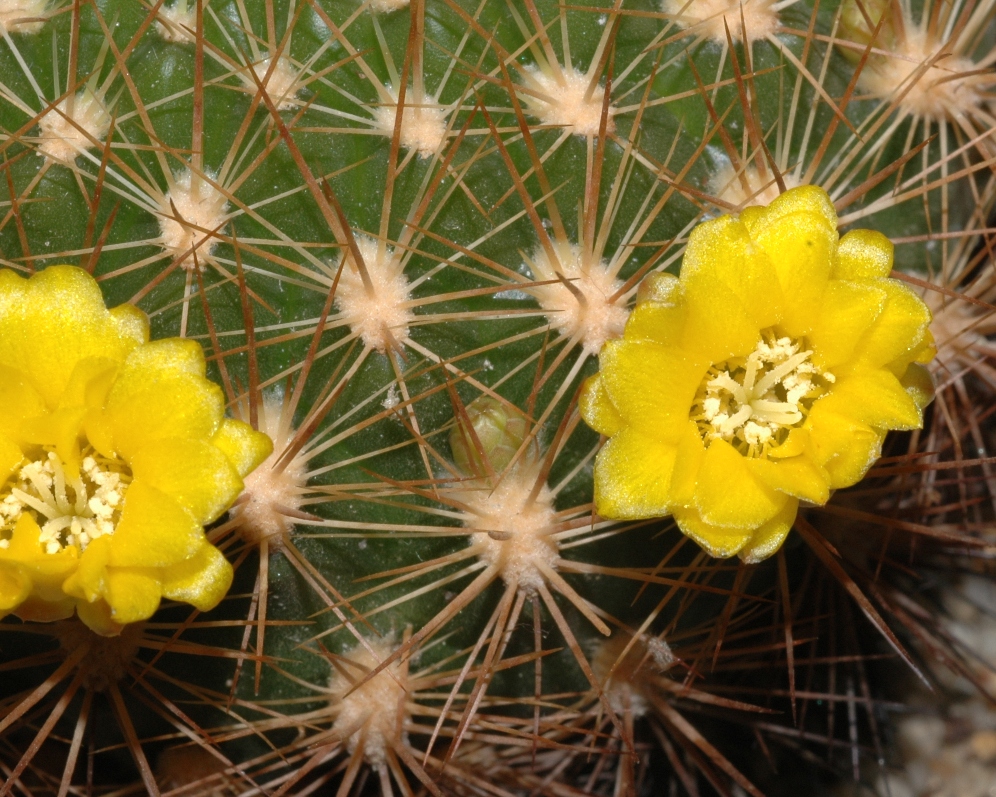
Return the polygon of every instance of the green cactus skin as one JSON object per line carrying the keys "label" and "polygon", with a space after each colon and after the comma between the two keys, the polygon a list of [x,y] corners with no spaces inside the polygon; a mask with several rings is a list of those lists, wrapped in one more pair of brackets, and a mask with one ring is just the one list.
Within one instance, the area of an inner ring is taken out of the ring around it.
{"label": "green cactus skin", "polygon": [[[973,267],[970,232],[984,228],[996,195],[992,175],[991,79],[943,77],[965,102],[924,114],[854,79],[857,61],[888,66],[848,2],[746,3],[730,3],[726,28],[690,16],[723,3],[621,0],[567,8],[549,0],[203,0],[50,0],[24,12],[15,0],[0,0],[0,261],[21,273],[68,261],[94,272],[110,305],[133,301],[150,315],[154,337],[182,335],[199,340],[235,414],[273,436],[276,453],[249,481],[243,499],[211,533],[238,569],[229,599],[209,616],[167,606],[143,629],[124,676],[75,682],[65,629],[1,625],[3,759],[10,793],[59,794],[92,776],[96,794],[135,782],[151,792],[196,781],[193,792],[327,788],[457,794],[554,792],[560,779],[585,793],[634,794],[648,739],[633,735],[632,720],[646,715],[685,752],[646,781],[665,789],[680,758],[700,781],[757,788],[690,738],[670,697],[620,704],[604,651],[636,635],[635,649],[676,651],[649,680],[698,681],[724,651],[714,679],[774,666],[782,691],[797,688],[789,624],[770,607],[808,606],[810,550],[794,535],[783,557],[751,570],[703,556],[667,522],[615,524],[592,514],[590,468],[600,440],[579,419],[576,396],[604,341],[619,334],[638,293],[665,293],[694,224],[808,182],[825,186],[837,204],[843,226],[876,227],[897,241],[897,267],[959,292]],[[362,736],[343,724],[341,682],[371,671],[363,649],[388,672],[420,673],[400,730]],[[476,446],[452,442],[480,409],[514,412],[510,458],[490,459],[485,485]],[[932,23],[937,31],[963,11],[973,30],[955,41],[957,57],[980,65],[994,50],[994,3],[959,0]],[[604,778],[584,755],[602,732]],[[778,633],[761,643],[748,628],[761,617]],[[22,699],[43,682],[50,688],[30,712]],[[796,639],[823,627],[796,614]],[[22,753],[52,735],[33,762]],[[908,81],[940,81],[930,69]]]}

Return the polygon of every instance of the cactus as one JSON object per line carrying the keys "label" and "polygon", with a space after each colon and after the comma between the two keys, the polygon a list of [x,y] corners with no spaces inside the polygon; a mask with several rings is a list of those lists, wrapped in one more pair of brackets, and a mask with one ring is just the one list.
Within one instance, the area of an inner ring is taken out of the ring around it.
{"label": "cactus", "polygon": [[[912,591],[910,574],[975,564],[993,493],[989,448],[991,249],[986,242],[996,196],[996,127],[992,97],[996,7],[992,1],[604,0],[582,7],[538,0],[0,0],[0,259],[21,276],[66,263],[94,274],[109,308],[131,303],[148,314],[153,338],[187,337],[200,343],[231,416],[270,436],[274,451],[247,476],[237,501],[207,532],[234,568],[234,585],[217,608],[202,613],[180,600],[106,638],[69,617],[52,624],[9,616],[0,625],[1,794],[147,793],[622,794],[743,790],[755,796],[779,750],[806,743],[857,777],[859,745],[841,719],[850,707],[871,767],[885,757],[866,664],[889,650],[923,675],[925,655],[974,678],[961,650],[932,632],[927,599]],[[783,549],[759,565],[709,557],[667,519],[614,521],[594,512],[592,470],[602,440],[581,418],[582,388],[606,342],[620,337],[636,302],[668,303],[689,234],[701,222],[771,201],[800,184],[827,190],[842,230],[874,228],[896,243],[896,272],[935,312],[934,386],[921,371],[907,388],[922,406],[938,390],[925,430],[894,437],[864,483],[802,510]]]}

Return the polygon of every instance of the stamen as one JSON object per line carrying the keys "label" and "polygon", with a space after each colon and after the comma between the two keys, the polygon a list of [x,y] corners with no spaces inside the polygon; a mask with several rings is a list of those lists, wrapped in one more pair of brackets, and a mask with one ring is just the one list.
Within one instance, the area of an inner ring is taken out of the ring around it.
{"label": "stamen", "polygon": [[713,366],[709,370],[696,396],[690,417],[696,422],[704,440],[724,439],[744,454],[751,457],[761,456],[771,447],[784,442],[789,429],[803,422],[813,402],[826,391],[828,385],[835,380],[832,374],[819,371],[811,361],[812,351],[805,347],[804,341],[778,336],[772,328],[762,332],[762,338],[753,352],[744,358],[736,358]]}
{"label": "stamen", "polygon": [[0,499],[0,548],[8,548],[11,534],[21,514],[27,510],[41,526],[40,541],[48,554],[55,554],[72,544],[82,552],[93,539],[113,532],[119,520],[125,492],[131,479],[122,461],[98,459],[88,448],[78,471],[69,470],[55,452],[47,450],[42,457],[23,466],[14,482]]}

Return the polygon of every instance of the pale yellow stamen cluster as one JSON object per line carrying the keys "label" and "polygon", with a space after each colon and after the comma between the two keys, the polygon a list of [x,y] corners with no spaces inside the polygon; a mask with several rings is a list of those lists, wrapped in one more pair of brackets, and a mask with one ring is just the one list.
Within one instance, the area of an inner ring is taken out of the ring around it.
{"label": "pale yellow stamen cluster", "polygon": [[120,518],[121,508],[130,479],[122,464],[96,458],[92,453],[84,457],[78,473],[67,468],[56,453],[49,451],[40,459],[30,462],[22,467],[15,482],[0,502],[0,547],[5,548],[9,546],[9,535],[23,512],[29,511],[41,526],[40,541],[48,554],[56,554],[68,546],[74,546],[82,552],[93,539],[113,533]]}
{"label": "pale yellow stamen cluster", "polygon": [[788,429],[802,423],[812,401],[825,391],[825,384],[834,382],[833,374],[818,370],[810,359],[813,352],[804,348],[802,342],[788,337],[778,337],[770,330],[765,333],[753,352],[746,357],[727,361],[710,368],[693,404],[691,418],[696,421],[705,441],[723,439],[748,456],[759,456],[770,446],[783,442]]}

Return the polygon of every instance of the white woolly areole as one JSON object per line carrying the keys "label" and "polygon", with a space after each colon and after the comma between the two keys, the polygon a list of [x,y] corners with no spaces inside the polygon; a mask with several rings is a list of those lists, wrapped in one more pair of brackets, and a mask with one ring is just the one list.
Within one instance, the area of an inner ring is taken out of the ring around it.
{"label": "white woolly areole", "polygon": [[289,110],[297,106],[296,96],[301,87],[298,82],[298,74],[289,60],[281,56],[267,78],[267,72],[271,69],[272,57],[268,57],[248,67],[255,76],[256,80],[247,72],[241,73],[241,78],[245,86],[255,94],[258,90],[257,80],[263,86],[278,111],[284,111]]}
{"label": "white woolly areole", "polygon": [[354,240],[372,285],[372,291],[368,290],[350,250],[345,250],[345,260],[342,264],[335,301],[342,318],[354,333],[368,346],[382,353],[386,352],[392,338],[399,342],[408,337],[410,324],[414,317],[407,305],[410,300],[410,288],[400,260],[392,247],[384,246],[382,255],[378,242],[370,237],[358,235]]}
{"label": "white woolly areole", "polygon": [[160,245],[174,258],[184,255],[180,265],[187,270],[195,268],[195,250],[197,263],[202,266],[217,244],[215,234],[228,220],[228,204],[224,195],[206,179],[200,178],[195,179],[189,170],[174,178],[173,189],[164,196],[160,210]]}
{"label": "white woolly areole", "polygon": [[[582,136],[598,136],[605,93],[604,85],[599,84],[586,99],[591,79],[576,69],[560,71],[562,85],[555,75],[548,74],[533,66],[526,66],[527,87],[544,96],[536,96],[531,93],[523,92],[521,96],[530,114],[538,118],[542,124],[561,127],[572,127],[574,134]],[[606,132],[611,134],[615,128],[613,118],[616,112],[614,106],[609,105]]]}
{"label": "white woolly areole", "polygon": [[239,535],[247,542],[256,545],[265,539],[270,546],[279,548],[291,530],[293,521],[285,514],[286,510],[297,511],[302,505],[307,479],[307,456],[299,452],[282,469],[276,466],[293,441],[296,429],[282,422],[281,403],[278,399],[267,397],[259,408],[259,429],[271,438],[274,448],[273,453],[258,467],[244,478],[243,495],[229,513],[236,522]]}
{"label": "white woolly areole", "polygon": [[369,8],[376,13],[387,13],[407,7],[410,3],[410,0],[371,0]]}
{"label": "white woolly areole", "polygon": [[621,336],[628,316],[623,297],[611,298],[622,288],[622,283],[614,278],[604,260],[585,266],[582,248],[576,245],[555,242],[553,246],[558,262],[552,262],[545,249],[539,249],[532,255],[530,267],[536,281],[555,281],[550,284],[525,288],[537,301],[545,312],[552,327],[564,337],[578,337],[587,353],[596,354],[607,340]]}
{"label": "white woolly areole", "polygon": [[10,33],[18,33],[31,34],[39,32],[47,19],[46,14],[49,0],[0,0],[0,30]]}
{"label": "white woolly areole", "polygon": [[557,531],[552,491],[544,484],[534,499],[530,498],[538,475],[538,465],[529,465],[508,470],[494,490],[482,479],[479,489],[474,489],[471,483],[463,483],[459,498],[467,507],[464,517],[464,526],[478,531],[471,535],[470,546],[479,549],[479,557],[490,566],[497,566],[505,583],[516,583],[519,589],[532,594],[546,581],[541,568],[555,569],[559,557],[557,544],[551,535]]}
{"label": "white woolly areole", "polygon": [[405,742],[404,723],[408,716],[404,706],[407,696],[407,679],[404,666],[398,660],[353,690],[354,683],[364,681],[366,675],[391,655],[395,646],[388,640],[380,641],[374,640],[369,642],[370,651],[359,645],[343,655],[339,665],[350,677],[334,669],[329,684],[334,693],[339,710],[332,729],[344,740],[350,753],[355,752],[362,738],[364,759],[373,767],[385,766],[388,748],[396,748]]}
{"label": "white woolly areole", "polygon": [[775,34],[779,24],[777,0],[662,0],[662,11],[683,28],[690,28],[696,33],[723,44],[727,43],[726,30],[727,26],[734,42],[742,40],[741,12],[746,30],[746,38],[749,43]]}
{"label": "white woolly areole", "polygon": [[631,644],[632,638],[624,632],[617,632],[609,639],[596,641],[591,663],[592,669],[614,711],[625,716],[627,712],[634,718],[640,718],[648,712],[649,704],[644,692],[646,680],[667,671],[677,660],[667,642],[655,637],[641,637]]}
{"label": "white woolly areole", "polygon": [[[712,195],[728,204],[742,208],[754,206],[766,206],[776,199],[781,193],[772,173],[762,180],[756,167],[750,166],[738,173],[731,165],[727,164],[717,169],[709,181],[709,190]],[[784,173],[782,178],[787,190],[798,186],[799,182],[792,174]]]}
{"label": "white woolly areole", "polygon": [[39,120],[39,140],[38,153],[50,161],[68,164],[72,163],[78,154],[97,145],[91,139],[102,141],[107,135],[111,121],[101,99],[88,89],[84,89],[74,99],[70,111],[68,98],[63,100]]}
{"label": "white woolly areole", "polygon": [[[400,136],[400,144],[402,148],[415,150],[422,159],[441,151],[445,142],[447,129],[445,111],[434,98],[426,96],[420,104],[412,104],[412,92],[408,90],[402,117]],[[382,105],[372,109],[375,126],[380,132],[389,137],[393,137],[398,109],[396,92],[388,88],[394,104]]]}
{"label": "white woolly areole", "polygon": [[[924,31],[908,25],[905,40],[896,45],[893,55],[870,57],[859,78],[858,86],[878,98],[897,97],[905,92],[899,104],[906,112],[939,120],[971,112],[982,104],[988,84],[992,82],[991,74],[970,74],[978,71],[979,66],[969,59],[955,55],[936,56],[945,48]],[[931,67],[923,68],[925,63],[932,63]]]}
{"label": "white woolly areole", "polygon": [[156,30],[164,40],[174,43],[185,43],[194,41],[196,26],[196,5],[183,9],[178,5],[170,6],[162,5],[158,13],[156,23]]}

